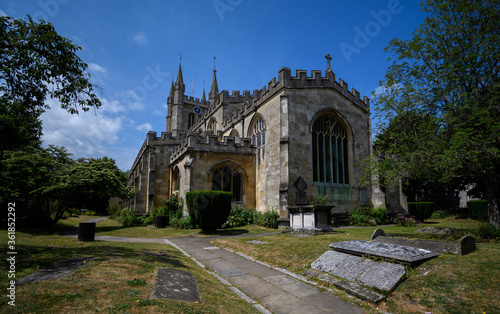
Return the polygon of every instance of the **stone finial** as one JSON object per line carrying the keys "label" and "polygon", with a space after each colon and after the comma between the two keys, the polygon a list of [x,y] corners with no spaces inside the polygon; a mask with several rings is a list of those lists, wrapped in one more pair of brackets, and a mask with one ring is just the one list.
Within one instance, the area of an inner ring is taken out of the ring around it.
{"label": "stone finial", "polygon": [[332,58],[328,52],[327,55],[325,57],[327,60],[327,67],[326,72],[333,72],[331,68],[330,62],[332,59]]}

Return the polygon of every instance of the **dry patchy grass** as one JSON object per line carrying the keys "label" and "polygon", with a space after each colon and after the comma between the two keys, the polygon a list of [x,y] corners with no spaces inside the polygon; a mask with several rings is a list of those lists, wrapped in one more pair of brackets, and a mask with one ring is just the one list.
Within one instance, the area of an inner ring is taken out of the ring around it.
{"label": "dry patchy grass", "polygon": [[[258,313],[251,305],[241,299],[220,282],[178,251],[167,245],[149,243],[91,242],[80,242],[76,240],[55,235],[43,236],[35,236],[18,232],[16,242],[18,254],[17,256],[16,273],[17,278],[22,278],[58,261],[79,256],[97,256],[97,259],[90,261],[81,269],[62,279],[22,284],[16,287],[16,306],[12,307],[7,304],[8,298],[2,298],[0,305],[0,313],[93,313],[97,312],[160,313]],[[202,303],[196,304],[179,301],[148,299],[159,267],[181,269],[192,273],[196,278],[200,291]],[[6,291],[6,271],[4,263],[0,267],[1,274],[0,290]],[[0,231],[2,238],[7,233]],[[0,247],[5,253],[6,247]],[[153,252],[160,254],[149,254]]]}

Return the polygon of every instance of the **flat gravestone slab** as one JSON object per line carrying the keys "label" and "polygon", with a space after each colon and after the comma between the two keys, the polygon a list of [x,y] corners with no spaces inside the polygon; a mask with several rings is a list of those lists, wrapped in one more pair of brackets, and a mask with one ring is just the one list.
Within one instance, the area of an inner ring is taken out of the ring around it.
{"label": "flat gravestone slab", "polygon": [[404,278],[405,272],[405,268],[403,265],[384,262],[374,262],[370,268],[357,278],[357,281],[364,285],[376,288],[380,290],[387,291],[392,291]]}
{"label": "flat gravestone slab", "polygon": [[372,256],[385,258],[393,260],[396,262],[414,266],[432,258],[439,256],[439,253],[419,248],[386,243],[382,243],[358,240],[349,241],[329,244],[332,250],[360,256]]}
{"label": "flat gravestone slab", "polygon": [[404,279],[405,271],[405,266],[386,262],[378,262],[362,257],[349,255],[345,253],[334,251],[327,251],[311,264],[311,269],[316,270],[330,274],[340,278],[346,282],[376,288],[385,291],[391,291]]}
{"label": "flat gravestone slab", "polygon": [[151,293],[150,298],[155,299],[162,299],[179,300],[189,302],[201,302],[198,286],[195,278],[191,273],[181,270],[175,269],[159,268],[157,274],[156,280]]}
{"label": "flat gravestone slab", "polygon": [[349,255],[344,253],[333,251],[328,251],[323,254],[311,264],[311,268],[317,270],[325,272],[330,272],[334,271],[337,266],[338,265],[348,257]]}
{"label": "flat gravestone slab", "polygon": [[92,256],[87,256],[85,257],[80,257],[64,260],[56,263],[52,265],[17,281],[17,284],[21,284],[26,283],[40,281],[52,280],[61,279],[71,274],[86,265],[86,263],[93,260],[98,257]]}
{"label": "flat gravestone slab", "polygon": [[357,256],[349,256],[341,262],[334,270],[330,272],[333,275],[338,277],[343,278],[349,281],[355,281],[358,277],[369,269],[373,265],[374,261]]}

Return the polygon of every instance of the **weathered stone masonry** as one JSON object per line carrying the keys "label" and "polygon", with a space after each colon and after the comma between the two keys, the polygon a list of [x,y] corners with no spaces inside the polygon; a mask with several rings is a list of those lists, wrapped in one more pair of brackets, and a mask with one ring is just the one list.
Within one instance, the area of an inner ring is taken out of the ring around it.
{"label": "weathered stone masonry", "polygon": [[365,96],[361,99],[359,92],[340,79],[336,80],[335,75],[329,66],[323,77],[321,71],[312,71],[311,76],[307,76],[307,71],[298,69],[293,77],[290,69],[284,67],[279,71],[278,79],[274,78],[260,90],[248,91],[219,92],[215,69],[208,101],[204,91],[201,99],[186,96],[180,65],[176,82],[172,84],[167,103],[166,131],[158,137],[155,132],[149,132],[130,171],[129,184],[137,189],[136,196],[129,200],[129,207],[133,206],[141,213],[148,212],[153,206],[162,206],[167,198],[177,192],[183,199],[187,191],[221,189],[233,191],[234,202],[244,207],[260,210],[280,210],[281,215],[286,215],[288,206],[295,205],[297,188],[293,185],[301,177],[307,186],[305,192],[309,201],[318,196],[327,196],[328,202],[335,205],[334,212],[346,212],[361,203],[380,205],[385,202],[378,197],[372,200],[372,186],[362,186],[360,182],[364,171],[357,167],[356,161],[367,159],[371,152],[371,135],[369,111],[369,99]]}

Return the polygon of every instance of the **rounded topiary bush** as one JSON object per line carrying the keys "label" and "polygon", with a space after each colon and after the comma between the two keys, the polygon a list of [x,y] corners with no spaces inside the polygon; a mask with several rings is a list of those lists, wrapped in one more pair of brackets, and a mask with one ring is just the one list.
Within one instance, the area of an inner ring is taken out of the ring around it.
{"label": "rounded topiary bush", "polygon": [[230,192],[216,191],[194,191],[186,193],[186,203],[194,225],[198,225],[204,232],[208,233],[216,231],[219,228],[227,221],[231,209],[232,193]]}

